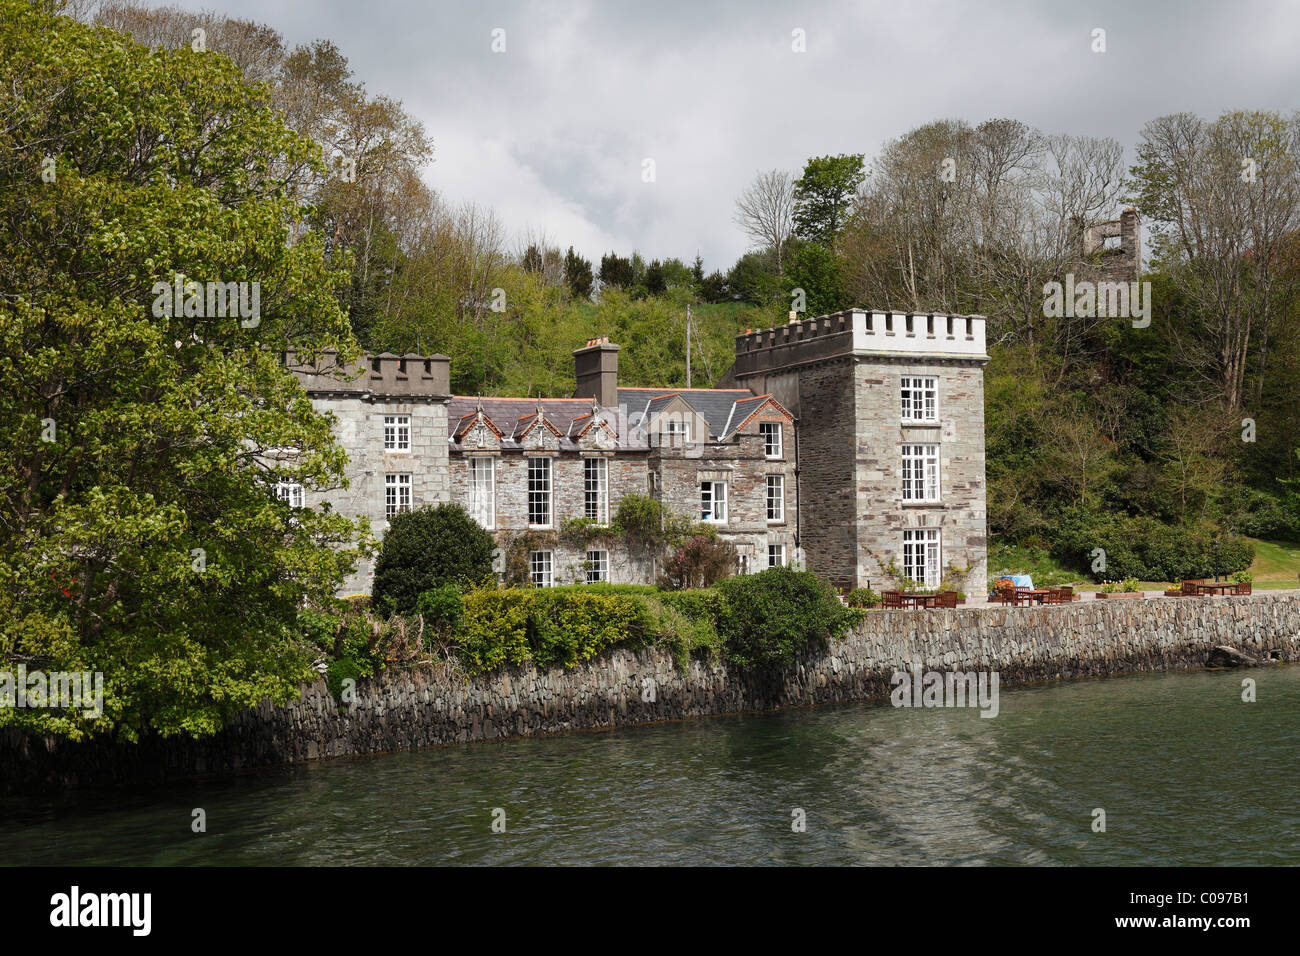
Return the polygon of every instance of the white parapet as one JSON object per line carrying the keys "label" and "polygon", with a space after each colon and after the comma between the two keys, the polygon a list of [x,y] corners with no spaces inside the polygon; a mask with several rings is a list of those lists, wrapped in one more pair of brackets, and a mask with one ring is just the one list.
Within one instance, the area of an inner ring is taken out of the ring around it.
{"label": "white parapet", "polygon": [[854,351],[922,353],[927,354],[940,353],[979,356],[986,355],[985,317],[981,315],[956,315],[867,312],[854,310],[852,326]]}

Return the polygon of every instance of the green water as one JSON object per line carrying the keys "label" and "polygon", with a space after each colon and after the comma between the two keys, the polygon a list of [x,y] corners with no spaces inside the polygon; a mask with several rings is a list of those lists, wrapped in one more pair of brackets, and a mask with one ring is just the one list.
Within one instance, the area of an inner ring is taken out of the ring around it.
{"label": "green water", "polygon": [[[1295,807],[1300,748],[1300,665],[1251,670],[1146,675],[1001,690],[999,716],[980,719],[977,710],[893,708],[886,703],[843,705],[330,762],[288,771],[125,791],[82,792],[43,804],[7,799],[0,806],[6,864],[311,865],[394,864],[1270,864],[1300,865],[1300,814]],[[1241,702],[1242,677],[1257,680],[1257,702]],[[191,832],[192,809],[206,810],[207,833]],[[1093,809],[1106,810],[1106,833],[1093,832]],[[493,808],[505,810],[505,833],[492,832]],[[795,807],[806,815],[806,833],[791,830]]]}

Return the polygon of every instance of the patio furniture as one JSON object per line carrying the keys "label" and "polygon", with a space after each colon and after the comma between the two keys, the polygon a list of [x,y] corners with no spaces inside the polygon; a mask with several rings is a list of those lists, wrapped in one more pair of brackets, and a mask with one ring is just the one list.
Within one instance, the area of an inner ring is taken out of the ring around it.
{"label": "patio furniture", "polygon": [[1200,593],[1197,589],[1197,586],[1204,583],[1204,579],[1184,579],[1181,583],[1181,595],[1194,596]]}
{"label": "patio furniture", "polygon": [[957,608],[958,592],[954,591],[947,591],[935,595],[935,600],[932,606],[938,608]]}
{"label": "patio furniture", "polygon": [[925,594],[901,594],[904,607],[915,609],[922,609],[934,606],[935,595]]}
{"label": "patio furniture", "polygon": [[1197,594],[1214,596],[1215,595],[1221,595],[1231,591],[1235,592],[1238,584],[1231,582],[1218,582],[1214,583],[1196,583]]}
{"label": "patio furniture", "polygon": [[1250,595],[1252,592],[1252,582],[1239,582],[1236,586],[1235,594],[1240,595]]}
{"label": "patio furniture", "polygon": [[884,591],[882,597],[882,606],[886,609],[901,609],[903,605],[901,592],[895,591]]}

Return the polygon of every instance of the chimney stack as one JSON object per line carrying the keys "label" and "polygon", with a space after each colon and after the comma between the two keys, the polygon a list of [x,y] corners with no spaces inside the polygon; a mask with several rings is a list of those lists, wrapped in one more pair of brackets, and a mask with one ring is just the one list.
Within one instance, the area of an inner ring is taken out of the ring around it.
{"label": "chimney stack", "polygon": [[573,352],[576,384],[574,397],[587,397],[595,399],[602,407],[613,409],[618,407],[617,389],[619,345],[609,343],[608,336],[604,335],[587,341],[585,346]]}

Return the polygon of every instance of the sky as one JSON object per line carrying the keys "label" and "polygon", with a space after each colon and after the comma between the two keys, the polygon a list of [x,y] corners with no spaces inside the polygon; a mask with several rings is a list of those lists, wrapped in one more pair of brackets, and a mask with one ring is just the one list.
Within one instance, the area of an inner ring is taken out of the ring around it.
{"label": "sky", "polygon": [[[289,47],[326,37],[337,44],[370,94],[393,97],[424,124],[435,146],[425,181],[451,203],[471,201],[494,208],[514,238],[531,231],[596,260],[610,250],[656,258],[703,256],[706,270],[727,269],[749,244],[733,220],[735,198],[760,170],[779,168],[797,174],[810,156],[844,153],[875,155],[889,141],[934,120],[1014,118],[1046,132],[1115,137],[1132,153],[1144,123],[1158,116],[1187,110],[1211,119],[1228,109],[1274,109],[1288,114],[1300,107],[1300,2],[1174,0],[1111,2],[778,2],[751,0],[625,2],[482,0],[175,0],[179,6],[263,22],[282,32]],[[1094,52],[1096,29],[1105,30],[1105,52]]]}

